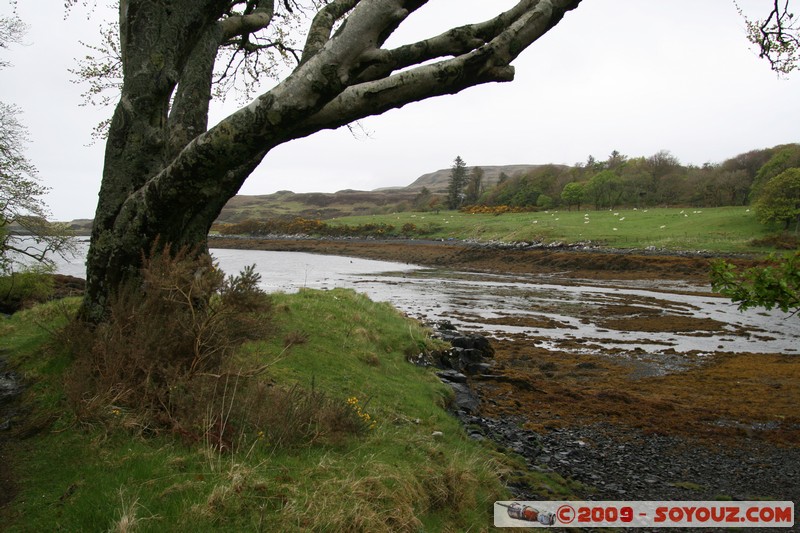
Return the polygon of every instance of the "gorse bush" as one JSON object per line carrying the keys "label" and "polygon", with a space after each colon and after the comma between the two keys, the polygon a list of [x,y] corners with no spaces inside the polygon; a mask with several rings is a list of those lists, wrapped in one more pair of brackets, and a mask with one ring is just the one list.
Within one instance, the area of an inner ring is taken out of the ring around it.
{"label": "gorse bush", "polygon": [[124,284],[111,298],[107,320],[95,327],[76,322],[65,330],[63,335],[75,360],[67,385],[67,392],[80,414],[95,415],[101,406],[112,412],[137,413],[141,427],[151,429],[182,426],[186,421],[181,418],[194,416],[187,407],[209,394],[214,395],[216,386],[199,377],[218,379],[228,371],[228,361],[236,347],[246,340],[265,337],[270,331],[270,299],[258,286],[260,276],[249,266],[237,276],[225,277],[206,254],[198,254],[184,247],[174,253],[167,247],[144,258],[140,279]]}

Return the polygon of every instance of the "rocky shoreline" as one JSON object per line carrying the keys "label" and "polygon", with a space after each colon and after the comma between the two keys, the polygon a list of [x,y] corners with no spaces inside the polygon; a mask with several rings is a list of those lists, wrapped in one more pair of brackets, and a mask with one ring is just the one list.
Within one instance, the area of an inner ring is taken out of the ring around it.
{"label": "rocky shoreline", "polygon": [[752,258],[753,254],[737,253],[721,253],[704,250],[687,251],[681,250],[670,250],[653,246],[639,249],[623,248],[612,248],[589,241],[568,242],[555,241],[551,242],[539,241],[487,241],[471,239],[461,240],[452,239],[446,240],[436,240],[420,238],[397,237],[389,238],[361,237],[319,237],[300,234],[296,235],[270,234],[257,236],[233,235],[220,236],[216,235],[209,236],[210,247],[222,247],[249,248],[248,241],[253,241],[257,243],[304,242],[324,247],[326,243],[333,245],[337,243],[357,243],[378,245],[388,245],[397,244],[405,246],[432,245],[460,246],[499,251],[517,250],[522,251],[529,250],[572,251],[572,252],[626,255],[671,256],[686,257],[727,257]]}
{"label": "rocky shoreline", "polygon": [[655,432],[604,422],[548,428],[542,432],[525,428],[532,421],[523,414],[498,418],[483,415],[481,407],[492,399],[482,396],[479,382],[516,379],[495,372],[494,350],[489,339],[475,334],[461,334],[446,321],[431,325],[436,337],[450,342],[454,348],[443,353],[423,354],[411,359],[414,364],[437,367],[440,379],[453,388],[454,396],[451,411],[463,424],[470,439],[491,441],[499,450],[522,457],[528,469],[507,475],[507,484],[515,499],[535,501],[553,499],[550,495],[528,482],[530,472],[554,472],[571,482],[574,492],[586,500],[658,500],[681,501],[714,500],[774,500],[799,502],[800,498],[800,448],[793,446],[776,446],[754,435],[727,442],[700,441],[686,436]]}

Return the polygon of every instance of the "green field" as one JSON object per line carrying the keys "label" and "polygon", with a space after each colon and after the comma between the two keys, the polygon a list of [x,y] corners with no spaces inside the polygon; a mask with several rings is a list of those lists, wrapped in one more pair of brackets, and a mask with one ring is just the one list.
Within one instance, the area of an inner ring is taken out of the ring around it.
{"label": "green field", "polygon": [[[485,530],[491,522],[492,501],[508,498],[500,482],[501,473],[521,469],[521,463],[468,438],[457,420],[443,409],[452,392],[428,370],[408,364],[405,357],[433,345],[428,332],[387,305],[375,303],[349,289],[274,296],[276,331],[270,339],[244,345],[237,354],[236,366],[272,364],[261,379],[270,386],[310,388],[341,404],[353,398],[375,424],[365,433],[286,446],[270,440],[276,426],[264,427],[264,434],[239,436],[231,451],[220,453],[205,442],[187,443],[171,434],[143,436],[137,418],[112,404],[100,406],[101,418],[78,418],[66,400],[63,377],[71,362],[61,347],[52,343],[52,335],[76,307],[77,300],[65,306],[56,302],[20,312],[0,324],[0,352],[29,382],[24,400],[29,412],[18,424],[27,436],[9,449],[14,461],[19,492],[14,503],[0,511],[4,531],[282,531],[398,531]],[[560,500],[571,495],[567,484],[555,474],[531,474],[539,477],[528,480],[540,493]],[[277,426],[292,425],[298,405],[266,407],[278,411]],[[231,402],[241,401],[232,382],[225,389]],[[294,339],[287,351],[287,339]]]}
{"label": "green field", "polygon": [[404,224],[413,224],[419,228],[430,231],[427,238],[509,242],[532,241],[573,243],[590,241],[595,244],[614,248],[642,248],[653,247],[674,250],[729,252],[764,252],[764,248],[753,245],[751,241],[769,236],[774,230],[758,222],[753,211],[746,206],[700,209],[680,208],[622,209],[617,210],[545,211],[496,215],[488,214],[469,214],[452,211],[443,211],[439,213],[406,213],[338,218],[328,221],[330,225],[390,224],[399,232]]}

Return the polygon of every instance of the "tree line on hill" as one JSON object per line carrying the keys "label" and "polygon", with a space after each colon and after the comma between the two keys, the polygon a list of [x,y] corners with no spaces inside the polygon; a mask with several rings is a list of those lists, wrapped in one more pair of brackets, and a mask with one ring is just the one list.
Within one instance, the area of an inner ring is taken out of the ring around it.
{"label": "tree line on hill", "polygon": [[800,144],[786,144],[771,148],[749,151],[718,164],[684,165],[668,151],[661,151],[649,157],[628,157],[615,150],[603,161],[590,156],[586,162],[572,166],[545,165],[528,173],[512,176],[502,175],[496,185],[484,188],[480,166],[469,169],[459,155],[452,166],[446,199],[437,198],[424,188],[414,203],[418,208],[428,202],[429,208],[438,208],[443,201],[449,209],[460,209],[469,206],[502,206],[521,209],[581,208],[586,207],[597,209],[628,207],[684,206],[705,207],[737,206],[754,204],[759,207],[764,222],[777,222],[787,226],[800,217]]}

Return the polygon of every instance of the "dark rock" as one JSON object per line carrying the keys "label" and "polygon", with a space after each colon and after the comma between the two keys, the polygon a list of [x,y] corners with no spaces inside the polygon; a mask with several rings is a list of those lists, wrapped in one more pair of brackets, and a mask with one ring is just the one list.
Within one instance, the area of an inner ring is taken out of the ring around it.
{"label": "dark rock", "polygon": [[495,355],[495,351],[487,337],[479,335],[473,335],[473,349],[479,350],[485,358],[491,358]]}
{"label": "dark rock", "polygon": [[555,428],[539,436],[544,446],[540,455],[526,458],[552,468],[561,474],[595,488],[592,499],[617,499],[620,495],[635,494],[637,499],[658,500],[686,500],[713,499],[720,494],[741,494],[741,486],[748,486],[747,499],[759,494],[780,495],[781,500],[795,500],[798,496],[796,480],[800,473],[800,451],[796,448],[783,448],[750,440],[741,447],[720,448],[707,446],[675,436],[644,434],[636,429],[615,427],[611,424],[596,424],[591,426]]}
{"label": "dark rock", "polygon": [[440,379],[448,381],[454,383],[466,383],[467,379],[467,376],[455,370],[449,369],[436,372],[436,374]]}
{"label": "dark rock", "polygon": [[466,365],[472,363],[478,363],[482,361],[483,357],[482,352],[476,349],[464,349],[454,348],[454,350],[458,350],[457,352],[459,360],[462,365]]}
{"label": "dark rock", "polygon": [[474,346],[474,340],[472,336],[462,335],[458,335],[451,337],[450,341],[454,348],[467,349],[472,349]]}
{"label": "dark rock", "polygon": [[469,374],[484,372],[489,368],[483,360],[494,356],[494,351],[488,338],[475,334],[465,335],[454,329],[450,323],[443,324],[439,323],[437,327],[436,337],[452,344],[450,350],[438,353],[433,356],[434,365],[444,369],[450,369]]}
{"label": "dark rock", "polygon": [[436,328],[440,330],[441,331],[454,331],[457,329],[456,328],[451,322],[447,321],[440,321],[435,324]]}
{"label": "dark rock", "polygon": [[472,374],[482,374],[488,372],[492,369],[492,365],[487,363],[471,363],[466,366],[467,373]]}
{"label": "dark rock", "polygon": [[466,383],[450,383],[450,384],[455,394],[454,403],[456,410],[464,411],[473,414],[477,412],[480,403],[478,397]]}
{"label": "dark rock", "polygon": [[453,347],[460,348],[467,350],[473,350],[479,353],[481,357],[488,357],[490,358],[494,356],[494,350],[488,338],[481,335],[473,334],[469,335],[465,335],[451,336],[449,340]]}
{"label": "dark rock", "polygon": [[407,357],[407,361],[417,366],[425,367],[436,366],[440,366],[438,357],[439,358],[438,354],[420,353],[418,355],[412,355]]}
{"label": "dark rock", "polygon": [[16,397],[21,391],[21,387],[20,382],[16,374],[12,372],[2,372],[0,375],[0,403],[3,403]]}

